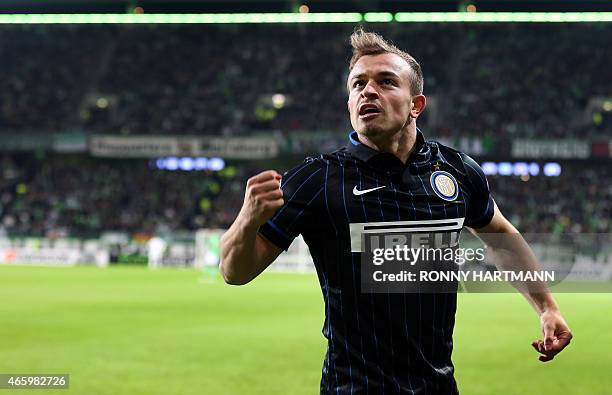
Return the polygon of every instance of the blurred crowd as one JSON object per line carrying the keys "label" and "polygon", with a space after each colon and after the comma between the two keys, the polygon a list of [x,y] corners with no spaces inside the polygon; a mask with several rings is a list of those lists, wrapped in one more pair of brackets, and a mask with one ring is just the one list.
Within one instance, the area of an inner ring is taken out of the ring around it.
{"label": "blurred crowd", "polygon": [[[241,135],[263,130],[287,134],[296,131],[347,131],[350,127],[346,106],[346,74],[350,52],[348,38],[354,26],[347,24],[249,24],[243,25],[1,25],[0,33],[0,132],[44,130],[53,132],[71,130],[119,134],[204,134]],[[521,24],[381,24],[369,26],[417,57],[423,67],[429,106],[419,124],[437,136],[524,136],[529,137],[608,136],[612,130],[609,117],[593,111],[589,104],[593,98],[609,96],[612,77],[612,24]],[[284,94],[284,102],[272,102],[273,94]]]}
{"label": "blurred crowd", "polygon": [[[354,27],[349,24],[255,24],[251,25],[0,25],[0,136],[38,132],[77,132],[131,135],[204,135],[241,136],[267,131],[304,149],[308,138],[326,150],[325,132],[344,135],[351,129],[346,108],[346,79],[350,50],[348,39]],[[496,138],[592,138],[607,141],[612,134],[612,112],[601,111],[601,101],[610,99],[612,28],[611,24],[381,24],[369,26],[412,54],[422,65],[429,108],[418,121],[428,136]],[[93,158],[83,154],[55,154],[37,152],[0,154],[0,232],[36,236],[94,236],[109,230],[150,233],[230,226],[241,205],[246,179],[260,170],[255,164],[230,166],[219,172],[172,172],[153,168],[146,160]],[[589,233],[610,231],[612,182],[607,163],[569,162],[560,177],[490,177],[494,198],[508,218],[523,232]]]}
{"label": "blurred crowd", "polygon": [[123,231],[129,233],[156,233],[222,226],[232,222],[242,201],[244,171],[230,166],[222,171],[173,172],[154,169],[149,162],[141,160],[100,160],[81,155],[37,156],[29,154],[3,157],[0,184],[0,228],[12,235],[60,237],[72,236],[83,237],[96,237],[105,231]]}
{"label": "blurred crowd", "polygon": [[[95,237],[104,231],[124,231],[130,233],[157,233],[204,228],[226,228],[232,223],[242,204],[246,179],[263,169],[246,166],[229,166],[219,172],[180,172],[155,169],[145,160],[119,160],[99,159],[81,155],[46,155],[23,154],[0,157],[0,229],[14,235],[58,237],[62,236]],[[612,177],[605,167],[568,162],[559,177],[534,176],[524,181],[520,177],[496,176],[488,177],[495,200],[508,219],[524,233],[605,233],[611,230],[612,198]]]}
{"label": "blurred crowd", "polygon": [[537,176],[527,177],[526,181],[516,176],[489,176],[488,178],[494,199],[504,214],[520,231],[530,233],[608,233],[612,228],[612,177],[606,163],[584,165],[567,163],[563,165],[563,170],[560,176],[556,177]]}

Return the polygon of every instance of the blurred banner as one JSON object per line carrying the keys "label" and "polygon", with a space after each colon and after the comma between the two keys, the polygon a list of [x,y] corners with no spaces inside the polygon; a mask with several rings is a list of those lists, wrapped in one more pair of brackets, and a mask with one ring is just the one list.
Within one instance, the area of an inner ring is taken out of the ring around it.
{"label": "blurred banner", "polygon": [[89,141],[89,150],[92,156],[107,157],[139,157],[144,158],[164,156],[219,156],[228,159],[257,159],[274,158],[279,154],[279,148],[277,142],[271,137],[229,138],[214,136],[181,137],[167,136],[103,136],[97,135],[91,137]]}
{"label": "blurred banner", "polygon": [[279,148],[276,140],[271,137],[254,137],[232,138],[210,137],[201,137],[198,142],[197,149],[194,155],[199,156],[217,156],[229,159],[263,159],[276,157],[279,153]]}
{"label": "blurred banner", "polygon": [[[348,140],[348,133],[344,133],[331,131],[299,131],[288,133],[280,137],[282,153],[287,154],[308,154],[316,152],[330,152],[347,144]],[[468,154],[477,156],[496,153],[495,149],[496,145],[494,140],[490,138],[470,137],[460,136],[446,137],[439,137],[427,135],[427,139],[434,140]],[[500,147],[506,145],[496,144]]]}
{"label": "blurred banner", "polygon": [[[56,133],[3,133],[0,151],[26,151],[47,150],[66,153],[89,152],[92,156],[118,158],[148,158],[168,156],[216,156],[228,159],[243,159],[247,160],[276,158],[280,155],[302,155],[331,152],[347,144],[348,140],[348,132],[326,131],[260,132],[250,137],[191,136],[154,135],[123,136],[115,135],[93,135],[80,131]],[[573,159],[612,158],[612,139],[512,139],[505,137],[436,136],[433,132],[426,135],[427,139],[436,141],[473,156],[497,156],[501,159],[517,158],[528,159]]]}
{"label": "blurred banner", "polygon": [[0,264],[17,264],[36,265],[55,266],[96,265],[102,267],[109,265],[109,252],[107,247],[97,239],[82,240],[71,238],[60,238],[56,239],[27,237],[29,238],[0,238]]}
{"label": "blurred banner", "polygon": [[53,132],[28,131],[26,132],[4,133],[1,134],[2,145],[0,143],[0,150],[5,151],[32,151],[40,149],[51,149],[53,142]]}
{"label": "blurred banner", "polygon": [[589,141],[576,140],[572,139],[546,139],[542,140],[522,139],[516,139],[512,141],[512,157],[519,158],[539,158],[578,159],[585,159],[590,157],[591,153],[591,146]]}
{"label": "blurred banner", "polygon": [[608,158],[612,158],[612,140],[607,141],[604,140],[600,141],[591,143],[591,156],[593,157]]}
{"label": "blurred banner", "polygon": [[88,147],[88,143],[87,134],[80,132],[67,132],[65,133],[57,133],[53,135],[53,149],[55,152],[68,153],[86,152]]}

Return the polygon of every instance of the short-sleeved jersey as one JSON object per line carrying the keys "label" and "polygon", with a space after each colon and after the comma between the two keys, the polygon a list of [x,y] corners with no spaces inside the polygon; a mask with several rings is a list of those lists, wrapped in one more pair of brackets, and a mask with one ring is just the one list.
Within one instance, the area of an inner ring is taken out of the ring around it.
{"label": "short-sleeved jersey", "polygon": [[[390,153],[378,152],[360,143],[355,132],[350,133],[348,145],[332,153],[308,158],[300,165],[285,173],[282,182],[285,203],[258,232],[279,247],[286,250],[297,235],[302,234],[313,258],[325,303],[325,320],[322,333],[328,340],[328,348],[323,367],[320,391],[324,394],[457,394],[451,357],[457,293],[362,293],[360,287],[360,253],[351,242],[351,229],[354,224],[396,223],[407,226],[453,222],[459,230],[464,226],[478,228],[487,225],[493,217],[493,203],[485,176],[479,166],[469,156],[432,141],[426,141],[421,132],[417,131],[416,145],[406,164]],[[444,184],[453,179],[454,185]],[[436,181],[439,174],[446,175]]]}

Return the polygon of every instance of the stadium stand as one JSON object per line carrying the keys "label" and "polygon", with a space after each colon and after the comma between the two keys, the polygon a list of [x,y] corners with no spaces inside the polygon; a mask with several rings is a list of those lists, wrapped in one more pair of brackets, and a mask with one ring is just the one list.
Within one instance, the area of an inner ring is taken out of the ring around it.
{"label": "stadium stand", "polygon": [[[348,24],[279,25],[0,25],[0,133],[81,131],[87,134],[148,135],[201,135],[244,136],[266,130],[284,138],[298,132],[329,132],[344,136],[350,128],[347,112],[345,81],[349,54],[347,38],[354,27]],[[608,80],[612,80],[609,50],[612,24],[388,24],[372,26],[403,48],[407,48],[422,64],[429,107],[419,125],[431,136],[472,136],[482,138],[609,138],[612,131],[610,113],[592,112],[592,100],[610,95]],[[240,163],[220,172],[171,172],[151,168],[146,160],[101,159],[82,154],[63,154],[44,152],[6,152],[0,155],[0,232],[39,236],[95,235],[105,230],[152,233],[171,230],[228,227],[240,207],[246,178],[267,166]],[[560,177],[532,177],[528,182],[516,177],[490,176],[494,196],[508,217],[524,232],[609,232],[610,224],[612,185],[607,163],[566,162]],[[285,106],[278,110],[269,104],[270,94],[285,94]],[[286,170],[300,161],[292,159],[277,169]]]}
{"label": "stadium stand", "polygon": [[100,160],[81,155],[66,155],[35,157],[31,155],[19,155],[15,157],[6,156],[2,158],[3,168],[0,188],[2,192],[0,209],[1,227],[12,234],[36,236],[95,236],[104,231],[120,230],[130,232],[162,232],[229,224],[236,213],[231,210],[241,203],[243,186],[241,181],[238,194],[235,179],[244,176],[240,173],[232,174],[228,170],[219,172],[203,171],[193,173],[164,171],[151,169],[146,161],[112,160]]}
{"label": "stadium stand", "polygon": [[[59,155],[36,158],[31,155],[2,156],[3,171],[0,183],[0,226],[12,234],[43,236],[96,235],[105,230],[118,230],[149,233],[204,228],[227,228],[237,214],[242,201],[246,179],[260,170],[251,166],[229,167],[220,172],[175,172],[150,168],[145,160],[105,160],[79,155]],[[495,199],[506,215],[521,231],[533,233],[604,233],[610,231],[612,208],[612,179],[606,168],[596,168],[577,164],[565,166],[560,177],[535,176],[526,181],[516,176],[489,176]]]}
{"label": "stadium stand", "polygon": [[[287,133],[297,130],[347,130],[350,126],[345,112],[346,92],[344,87],[351,25],[294,25],[8,25],[0,26],[0,53],[5,60],[0,64],[0,87],[2,98],[0,130],[77,130],[122,134],[247,134],[256,130],[277,130]],[[423,128],[435,127],[436,135],[511,135],[515,137],[534,137],[602,136],[611,130],[609,118],[592,117],[588,110],[589,99],[610,94],[605,82],[612,79],[608,51],[612,26],[605,24],[385,24],[372,27],[411,52],[424,68],[426,93],[430,98],[430,110],[421,122]],[[265,96],[281,92],[288,98],[285,108],[265,112]]]}

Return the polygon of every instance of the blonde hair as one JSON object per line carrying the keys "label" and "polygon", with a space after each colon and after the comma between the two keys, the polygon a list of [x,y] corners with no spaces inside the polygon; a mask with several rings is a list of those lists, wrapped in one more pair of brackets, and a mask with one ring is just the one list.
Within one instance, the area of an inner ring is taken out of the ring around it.
{"label": "blonde hair", "polygon": [[423,76],[421,67],[417,61],[409,54],[401,50],[394,45],[388,42],[379,34],[372,32],[365,32],[362,27],[357,27],[350,37],[350,41],[352,49],[352,56],[349,63],[349,74],[355,64],[362,56],[371,55],[376,55],[386,53],[390,53],[398,55],[408,63],[412,71],[410,78],[410,92],[414,95],[423,93]]}

